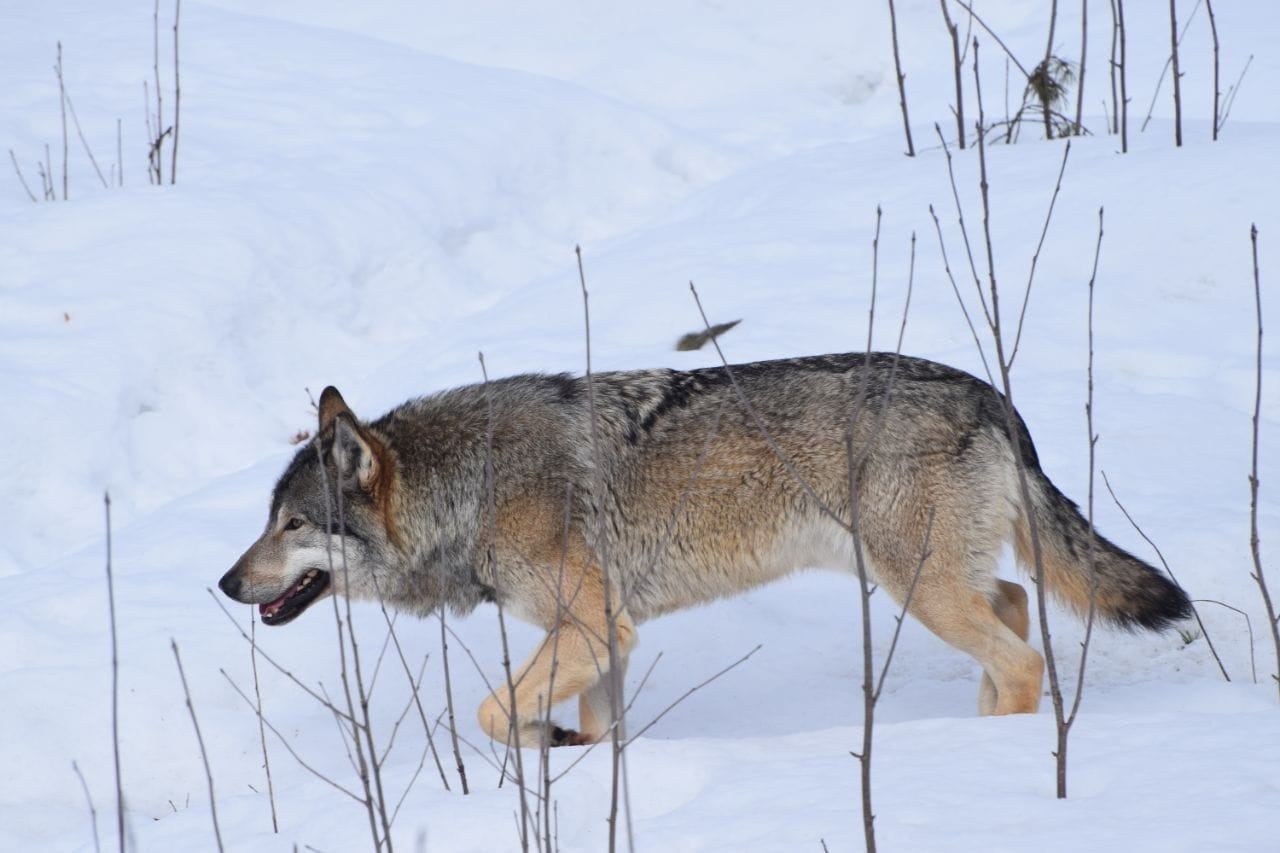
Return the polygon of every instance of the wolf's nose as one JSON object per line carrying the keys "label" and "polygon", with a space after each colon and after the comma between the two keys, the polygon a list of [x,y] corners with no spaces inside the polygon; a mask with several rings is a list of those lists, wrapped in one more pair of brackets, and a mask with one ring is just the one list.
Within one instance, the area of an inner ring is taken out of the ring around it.
{"label": "wolf's nose", "polygon": [[236,569],[233,568],[224,575],[220,580],[218,584],[221,590],[230,598],[239,602],[240,598],[241,580]]}

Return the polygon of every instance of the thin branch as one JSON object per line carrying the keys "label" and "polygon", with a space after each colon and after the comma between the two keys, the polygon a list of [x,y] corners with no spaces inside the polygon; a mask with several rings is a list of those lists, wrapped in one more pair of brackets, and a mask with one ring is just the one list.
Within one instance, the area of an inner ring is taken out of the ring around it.
{"label": "thin branch", "polygon": [[1087,319],[1088,343],[1086,420],[1089,468],[1087,506],[1089,537],[1087,552],[1087,564],[1089,576],[1089,601],[1085,625],[1085,634],[1082,644],[1075,693],[1071,709],[1064,722],[1064,728],[1069,729],[1074,722],[1082,699],[1088,652],[1094,625],[1097,607],[1097,540],[1094,518],[1095,454],[1098,437],[1094,431],[1093,416],[1094,383],[1093,378],[1094,350],[1094,326],[1093,322],[1094,292],[1103,234],[1103,208],[1100,206],[1098,234],[1092,271],[1088,286],[1088,310]]}
{"label": "thin branch", "polygon": [[1221,94],[1220,83],[1220,47],[1216,21],[1212,5],[1212,0],[1205,0],[1211,33],[1213,49],[1213,84],[1212,137],[1213,141],[1217,141],[1220,128],[1220,98]]}
{"label": "thin branch", "polygon": [[1121,150],[1124,154],[1128,149],[1128,107],[1126,63],[1126,29],[1123,8],[1123,0],[1114,0],[1119,39],[1119,60],[1118,64],[1120,93],[1120,119]]}
{"label": "thin branch", "polygon": [[[1144,132],[1152,118],[1154,108],[1165,78],[1177,57],[1177,49],[1185,36],[1193,19],[1200,5],[1201,0],[1197,0],[1196,4],[1184,24],[1181,34],[1176,36],[1171,53],[1167,57],[1158,80],[1149,105],[1148,110],[1140,127],[1140,132]],[[1178,82],[1175,77],[1175,88]],[[1181,100],[1175,96],[1175,101]],[[1176,27],[1176,20],[1172,26]],[[1173,0],[1171,0],[1171,12]]]}
{"label": "thin branch", "polygon": [[174,117],[171,156],[171,168],[170,181],[171,185],[176,183],[176,167],[178,151],[179,131],[180,98],[179,55],[179,24],[181,0],[175,0],[175,13],[172,31],[173,32],[174,70]]}
{"label": "thin branch", "polygon": [[972,335],[989,382],[994,386],[994,379],[980,338],[970,316],[949,264],[944,240],[941,231],[939,219],[931,203],[928,209],[934,222],[946,274],[956,297],[967,325]]}
{"label": "thin branch", "polygon": [[255,640],[246,633],[220,599],[209,587],[206,591],[223,612],[245,641],[257,650],[257,654],[279,672],[327,709],[336,714],[348,723],[355,724],[354,718],[339,709],[325,697],[313,690],[275,660],[260,647],[256,646]]}
{"label": "thin branch", "polygon": [[900,96],[900,105],[902,114],[907,145],[907,156],[914,156],[915,152],[911,132],[905,90],[905,76],[901,65],[896,22],[896,12],[893,0],[888,0],[891,26],[891,33],[897,83]]}
{"label": "thin branch", "polygon": [[1077,100],[1074,127],[1074,135],[1080,135],[1082,131],[1082,117],[1085,83],[1088,23],[1087,16],[1088,0],[1081,0],[1081,43],[1079,67],[1079,72],[1077,78]]}
{"label": "thin branch", "polygon": [[932,554],[929,547],[936,511],[936,507],[930,507],[921,555],[901,607],[891,639],[873,695],[874,701],[878,701],[883,689],[884,685],[903,625],[925,564]]}
{"label": "thin branch", "polygon": [[1258,530],[1258,499],[1259,485],[1258,466],[1261,396],[1262,384],[1263,332],[1260,279],[1258,256],[1258,230],[1256,224],[1251,226],[1252,266],[1256,313],[1256,329],[1257,337],[1256,358],[1255,405],[1252,419],[1250,493],[1250,547],[1254,568],[1253,576],[1262,596],[1275,647],[1277,668],[1274,677],[1280,690],[1280,626],[1263,571]]}
{"label": "thin branch", "polygon": [[158,185],[163,183],[161,155],[160,148],[168,128],[164,130],[161,87],[159,69],[159,26],[158,22],[159,6],[159,0],[155,0],[153,15],[153,66],[155,78],[156,112],[156,137],[153,144],[154,154],[154,183]]}
{"label": "thin branch", "polygon": [[[595,549],[603,580],[609,671],[604,676],[610,679],[608,691],[610,708],[611,768],[611,791],[608,824],[610,853],[616,850],[617,819],[620,787],[627,788],[625,759],[623,753],[625,745],[622,740],[623,710],[620,704],[623,688],[621,676],[616,613],[614,609],[613,592],[614,588],[604,514],[606,495],[600,444],[592,360],[589,296],[580,246],[575,246],[583,308],[587,389],[594,482],[593,503],[595,507],[596,537]],[[629,849],[634,850],[634,836],[630,809],[628,803],[624,815]],[[711,342],[720,350],[719,342],[713,337]]]}
{"label": "thin branch", "polygon": [[32,202],[36,202],[37,199],[27,183],[16,158],[16,155],[11,147],[9,153],[16,174],[24,190]]}
{"label": "thin branch", "polygon": [[[508,695],[509,752],[514,757],[514,761],[520,808],[519,830],[522,850],[526,853],[529,849],[529,820],[530,812],[527,799],[523,759],[521,751],[519,710],[516,703],[515,684],[511,667],[508,638],[500,589],[496,599],[503,657],[503,666]],[[493,450],[494,429],[492,403],[486,366],[482,351],[478,357],[483,378],[486,409],[484,473],[484,483],[486,507],[486,528],[485,532],[486,564],[491,567],[496,565],[496,513]]]}
{"label": "thin branch", "polygon": [[183,688],[187,706],[191,717],[202,760],[204,766],[209,793],[210,808],[214,830],[215,839],[219,852],[224,849],[217,816],[215,790],[207,753],[199,727],[176,641],[171,637],[171,647],[173,652]]}
{"label": "thin branch", "polygon": [[64,92],[64,98],[67,108],[70,112],[77,135],[88,158],[104,188],[109,188],[109,183],[102,171],[89,145],[80,125],[74,106],[69,94]]}
{"label": "thin branch", "polygon": [[124,853],[125,844],[124,800],[123,796],[119,741],[119,723],[118,705],[119,683],[118,653],[112,565],[112,548],[111,501],[108,493],[104,493],[104,502],[106,521],[106,566],[111,644],[112,688],[112,736],[116,794],[118,840],[120,853]]}
{"label": "thin branch", "polygon": [[1170,24],[1171,54],[1173,74],[1173,92],[1175,111],[1175,147],[1182,147],[1182,114],[1181,91],[1181,74],[1179,68],[1179,57],[1178,53],[1179,41],[1176,17],[1176,0],[1169,0],[1170,16]]}
{"label": "thin branch", "polygon": [[[365,795],[361,802],[365,807],[375,851],[385,842],[389,845],[391,839],[379,837],[378,814],[368,767],[360,737],[360,729],[364,728],[367,737],[369,722],[367,704],[363,705],[364,711],[360,723],[356,722],[356,704],[351,691],[347,658],[347,642],[353,636],[351,623],[349,566],[346,557],[346,540],[344,535],[339,538],[340,562],[346,608],[346,631],[344,625],[337,595],[332,596],[333,615],[337,634],[340,665],[340,676],[352,729],[352,738],[357,760],[357,772]],[[320,442],[316,441],[315,447],[322,488],[325,499],[325,530],[333,530],[335,521],[334,495],[337,499],[336,519],[340,530],[345,530],[343,506],[343,485],[340,480],[342,473],[338,472],[339,481],[330,485]],[[326,540],[326,558],[330,574],[337,575],[331,538]],[[358,661],[358,649],[353,642],[352,657]],[[369,761],[376,762],[376,754],[370,756]],[[361,703],[365,699],[361,688]]]}
{"label": "thin branch", "polygon": [[[1105,471],[1101,471],[1103,481],[1114,502],[1126,519],[1143,540],[1154,550],[1166,574],[1177,584],[1178,580],[1157,544],[1150,538],[1131,515],[1117,496],[1110,484]],[[1193,603],[1192,608],[1193,615],[1225,680],[1232,681],[1223,663],[1213,644],[1209,633]]]}
{"label": "thin branch", "polygon": [[638,731],[626,739],[624,746],[628,746],[642,736],[668,713],[692,695],[746,661],[762,648],[762,644],[757,644],[753,649],[732,663],[687,690],[679,697],[668,705],[657,715]]}
{"label": "thin branch", "polygon": [[[979,275],[964,217],[963,206],[960,199],[957,183],[955,178],[953,161],[949,150],[939,128],[935,123],[935,129],[942,143],[947,165],[948,175],[957,214],[957,219],[970,270],[983,313],[988,325],[992,323],[991,313],[982,289]],[[978,134],[982,135],[982,124],[980,120],[977,126]],[[976,39],[974,43],[976,58],[977,48]]]}
{"label": "thin branch", "polygon": [[965,149],[966,139],[966,132],[964,118],[964,107],[962,69],[962,64],[958,26],[952,19],[947,8],[947,0],[939,0],[946,27],[952,43],[953,65],[953,73],[955,85],[956,101],[955,113],[957,128],[957,141],[961,150]]}
{"label": "thin branch", "polygon": [[1004,51],[1010,60],[1014,63],[1025,78],[1029,78],[1031,75],[1003,41],[986,23],[974,10],[971,5],[963,0],[955,0],[955,2],[969,13],[972,19],[978,23],[997,43]]}
{"label": "thin branch", "polygon": [[1061,186],[1071,148],[1071,141],[1067,140],[1064,148],[1062,160],[1037,246],[1031,260],[1022,306],[1020,312],[1013,345],[1009,358],[1008,365],[1011,370],[1017,355],[1038,260],[1045,241]]}
{"label": "thin branch", "polygon": [[87,804],[91,815],[91,824],[93,832],[94,844],[95,853],[100,853],[101,849],[97,821],[97,812],[85,779],[77,763],[73,759],[72,764],[73,770],[78,778]]}
{"label": "thin branch", "polygon": [[67,105],[62,64],[62,48],[60,40],[57,44],[57,58],[55,70],[59,86],[61,121],[62,145],[62,192],[64,201],[68,200],[68,137],[66,115]]}
{"label": "thin branch", "polygon": [[[1192,599],[1193,612],[1199,613],[1194,609],[1194,604],[1201,603],[1208,603],[1217,605],[1240,615],[1244,618],[1249,639],[1249,649],[1252,683],[1257,684],[1257,673],[1254,649],[1254,636],[1250,617],[1246,611],[1218,600],[1210,599]],[[1204,637],[1208,640],[1208,634],[1204,632],[1203,622],[1200,627]],[[1209,646],[1217,660],[1217,655],[1210,641]],[[1222,667],[1221,660],[1217,663]],[[1225,678],[1225,670],[1223,670]]]}
{"label": "thin branch", "polygon": [[1224,127],[1244,78],[1253,60],[1254,56],[1251,54],[1248,58],[1236,82],[1228,90],[1226,102],[1223,108],[1223,113],[1221,121],[1219,123],[1219,128]]}
{"label": "thin branch", "polygon": [[251,665],[255,697],[255,713],[258,718],[260,739],[263,762],[267,783],[272,822],[273,832],[278,833],[278,821],[273,782],[265,736],[262,711],[262,704],[257,665],[258,649],[256,643],[256,620],[253,615],[253,609],[251,605],[250,610],[250,636]]}
{"label": "thin branch", "polygon": [[[362,805],[366,805],[366,800],[310,765],[295,751],[289,741],[270,721],[263,717],[263,721],[266,726],[277,738],[298,764],[317,778]],[[220,668],[219,671],[242,699],[250,708],[254,709],[254,703],[225,670]]]}

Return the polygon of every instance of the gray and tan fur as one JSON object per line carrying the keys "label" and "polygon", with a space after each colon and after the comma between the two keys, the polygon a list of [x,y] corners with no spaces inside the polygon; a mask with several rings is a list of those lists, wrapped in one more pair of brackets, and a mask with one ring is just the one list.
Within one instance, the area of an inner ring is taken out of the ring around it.
{"label": "gray and tan fur", "polygon": [[[981,663],[980,713],[1035,712],[1040,699],[1043,659],[1028,643],[1027,595],[1020,585],[996,578],[997,558],[1008,541],[1023,567],[1032,566],[1027,516],[1019,499],[1015,453],[1026,467],[1049,590],[1080,612],[1089,606],[1088,526],[1075,507],[1045,476],[1020,416],[1015,438],[1008,434],[1002,396],[980,379],[938,363],[883,354],[846,354],[760,362],[731,368],[720,368],[603,373],[593,376],[600,477],[596,477],[587,379],[565,375],[522,375],[411,400],[371,423],[359,422],[332,387],[321,396],[317,439],[301,450],[276,485],[266,530],[219,583],[227,596],[259,606],[266,624],[282,624],[331,591],[426,615],[443,604],[462,614],[490,600],[549,633],[515,678],[515,716],[522,744],[591,742],[606,734],[610,721],[605,581],[598,558],[600,531],[606,536],[620,673],[636,640],[636,625],[661,614],[743,591],[809,566],[854,571],[846,436],[852,424],[860,539],[873,579],[900,603],[918,569],[931,516],[928,552],[908,610],[934,633]],[[1159,629],[1189,614],[1188,597],[1158,571],[1099,536],[1096,540],[1097,613],[1115,624]],[[509,694],[504,686],[481,704],[480,724],[497,741],[510,737]],[[541,722],[549,703],[580,696],[578,732]],[[347,571],[328,569],[343,535]],[[493,516],[489,517],[486,460],[492,461]],[[341,483],[342,519],[338,518],[332,485]]]}

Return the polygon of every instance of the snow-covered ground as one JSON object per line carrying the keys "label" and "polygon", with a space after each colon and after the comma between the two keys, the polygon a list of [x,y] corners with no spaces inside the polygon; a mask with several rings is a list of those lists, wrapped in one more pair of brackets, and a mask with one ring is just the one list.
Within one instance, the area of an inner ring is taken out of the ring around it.
{"label": "snow-covered ground", "polygon": [[[451,3],[190,0],[181,7],[181,132],[176,186],[146,185],[142,80],[152,80],[152,3],[11,3],[0,31],[0,137],[32,184],[47,143],[60,191],[61,129],[53,61],[61,40],[67,89],[100,165],[110,173],[121,118],[125,187],[102,189],[72,130],[68,202],[30,204],[15,176],[0,184],[0,519],[1,850],[93,850],[89,811],[71,762],[82,768],[107,846],[115,833],[103,492],[112,494],[123,783],[134,850],[213,849],[208,789],[169,642],[178,642],[211,762],[222,834],[230,849],[366,849],[365,813],[269,741],[281,829],[272,835],[255,717],[219,672],[250,686],[250,651],[207,591],[261,529],[271,486],[314,417],[308,395],[331,383],[366,417],[421,393],[479,380],[478,350],[492,373],[582,369],[585,360],[574,246],[582,245],[590,291],[596,368],[711,365],[715,352],[675,353],[673,340],[700,324],[687,284],[694,280],[713,320],[744,319],[723,341],[733,361],[863,347],[877,205],[883,208],[876,345],[893,347],[916,234],[914,291],[903,349],[977,372],[982,365],[945,275],[929,206],[938,210],[953,269],[966,267],[936,121],[952,136],[950,47],[936,2],[897,2],[917,157],[906,158],[884,2],[650,2],[617,9],[574,0]],[[884,850],[1275,850],[1280,798],[1280,724],[1273,656],[1248,553],[1248,475],[1255,337],[1248,228],[1259,226],[1266,327],[1278,328],[1280,152],[1280,6],[1239,0],[1216,7],[1225,88],[1254,55],[1220,142],[1210,142],[1211,44],[1203,8],[1183,40],[1185,146],[1175,149],[1168,79],[1146,133],[1138,133],[1170,40],[1163,3],[1127,5],[1131,152],[1104,131],[1110,25],[1106,4],[1092,2],[1084,122],[1096,135],[1076,139],[1039,266],[1013,379],[1048,474],[1077,501],[1087,496],[1086,301],[1100,206],[1106,208],[1095,320],[1097,463],[1194,598],[1221,601],[1250,614],[1253,646],[1242,615],[1211,603],[1201,613],[1232,680],[1225,683],[1203,637],[1095,634],[1070,755],[1071,800],[1053,798],[1053,716],[976,718],[977,665],[909,621],[877,714],[874,802]],[[628,687],[662,654],[628,717],[634,731],[698,682],[759,644],[758,654],[668,713],[627,751],[631,821],[638,850],[859,850],[860,641],[856,587],[843,577],[813,572],[745,596],[643,625]],[[396,845],[442,851],[517,849],[515,790],[502,786],[472,711],[486,692],[484,678],[453,644],[453,685],[475,793],[446,792],[432,763],[410,787],[425,740],[414,714],[399,730],[385,770],[391,798],[410,788],[395,823]],[[1064,149],[1029,130],[1018,145],[988,149],[997,269],[1011,306],[1020,296]],[[306,760],[350,788],[358,784],[331,715],[282,676],[261,669],[264,713]],[[604,848],[609,756],[597,749],[556,783],[559,846],[569,852]],[[258,632],[263,648],[307,683],[338,687],[334,625],[321,608],[285,629]],[[1280,369],[1268,354],[1263,374],[1260,533],[1272,569],[1280,525]],[[1043,53],[1048,3],[1010,0],[978,9],[1024,63]],[[442,711],[438,622],[402,619],[396,627],[411,661],[427,656],[426,713]],[[454,624],[488,678],[498,678],[502,651],[493,610]],[[408,696],[398,662],[386,660],[374,696],[374,731],[385,745]],[[988,115],[1004,115],[1005,63],[998,47],[979,30]],[[1155,556],[1099,488],[1098,527],[1146,559]],[[969,225],[979,224],[976,151],[952,152]],[[1050,615],[1065,674],[1073,684],[1081,626],[1057,608]],[[1078,58],[1078,9],[1064,3],[1054,49]],[[386,634],[376,608],[358,608],[357,626],[370,659]],[[876,653],[887,647],[895,610],[882,600],[872,606]],[[162,9],[162,92],[172,108],[169,15]],[[535,629],[510,625],[516,655],[534,646]],[[582,750],[562,749],[551,760],[565,769]]]}

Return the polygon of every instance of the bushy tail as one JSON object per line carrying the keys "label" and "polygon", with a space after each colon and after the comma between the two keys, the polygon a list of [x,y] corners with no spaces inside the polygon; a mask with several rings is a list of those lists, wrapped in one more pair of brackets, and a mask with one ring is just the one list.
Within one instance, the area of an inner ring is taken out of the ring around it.
{"label": "bushy tail", "polygon": [[[1118,547],[1095,531],[1093,560],[1096,573],[1096,612],[1099,617],[1122,627],[1161,630],[1191,615],[1190,601],[1182,589],[1157,569]],[[1032,456],[1027,467],[1028,484],[1041,547],[1048,591],[1083,615],[1088,611],[1090,596],[1089,546],[1090,536],[1088,523],[1075,504],[1063,495],[1047,478]],[[1023,512],[1017,527],[1015,542],[1018,560],[1034,577],[1035,565],[1029,526]]]}

